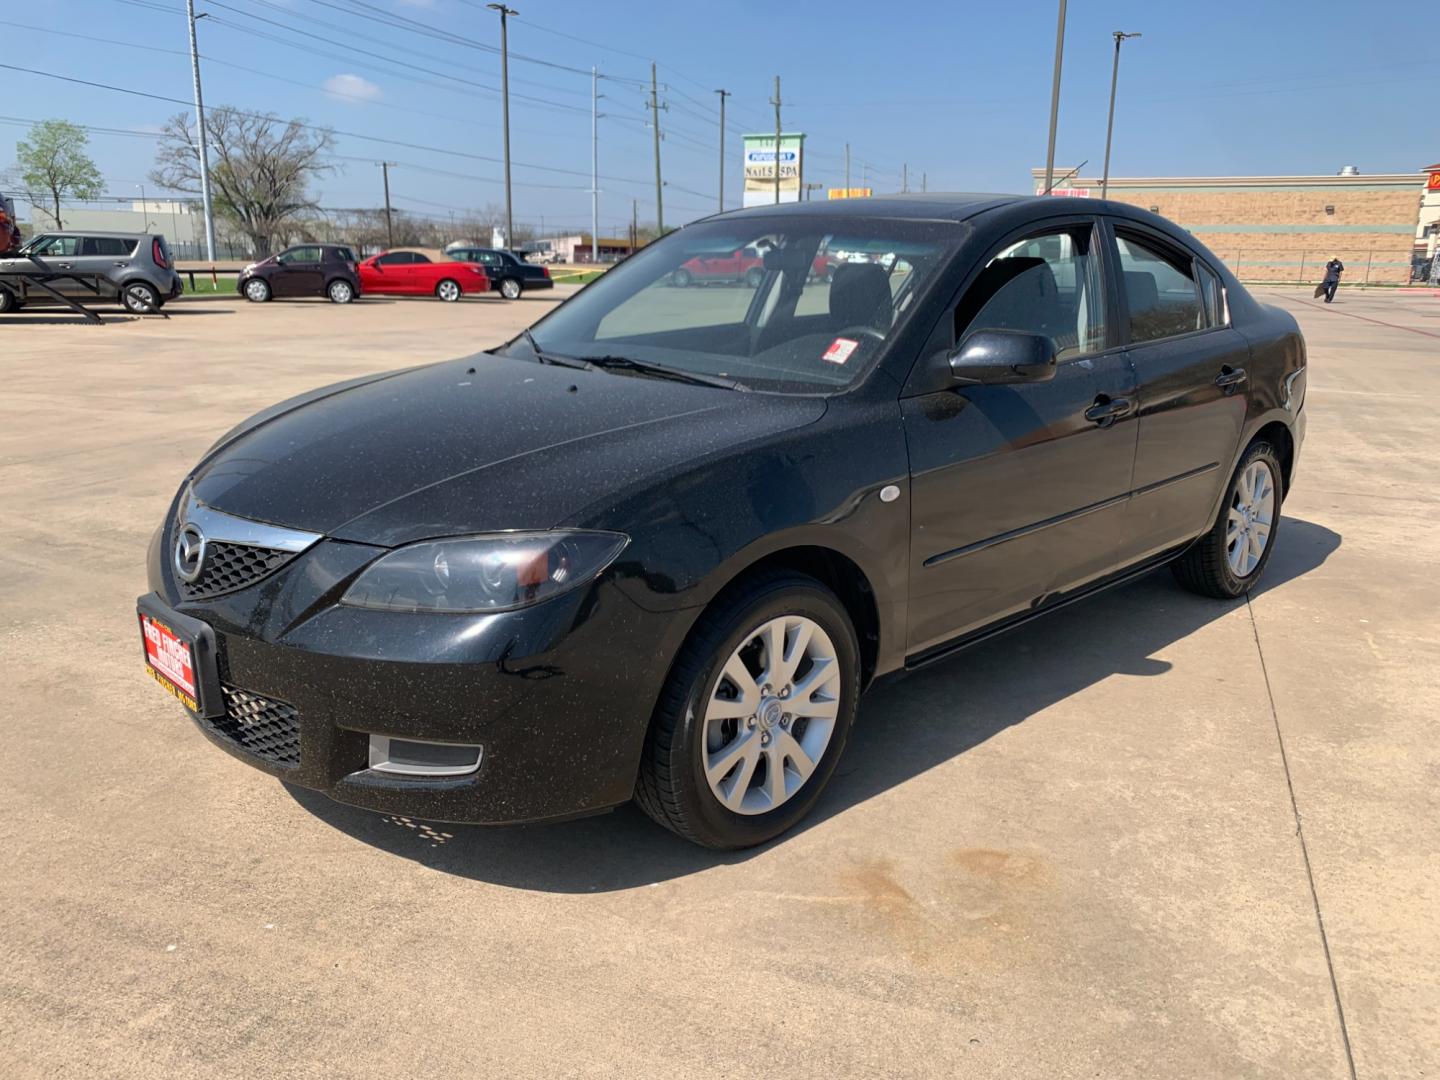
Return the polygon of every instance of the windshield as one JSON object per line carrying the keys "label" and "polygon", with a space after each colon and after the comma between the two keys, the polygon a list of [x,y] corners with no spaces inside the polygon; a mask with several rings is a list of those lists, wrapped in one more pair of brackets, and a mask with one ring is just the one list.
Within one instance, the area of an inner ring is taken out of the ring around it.
{"label": "windshield", "polygon": [[788,218],[758,217],[702,222],[669,235],[617,266],[532,329],[539,349],[558,356],[591,360],[618,357],[736,381],[750,389],[786,393],[833,393],[851,385],[873,365],[886,343],[909,316],[965,232],[955,225],[901,220],[840,220],[798,216]]}

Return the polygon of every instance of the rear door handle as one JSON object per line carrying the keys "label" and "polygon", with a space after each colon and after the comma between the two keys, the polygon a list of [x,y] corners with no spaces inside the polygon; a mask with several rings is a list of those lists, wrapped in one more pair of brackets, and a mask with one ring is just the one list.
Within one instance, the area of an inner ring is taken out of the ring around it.
{"label": "rear door handle", "polygon": [[1085,410],[1084,415],[1086,419],[1103,427],[1107,427],[1131,411],[1132,403],[1128,398],[1111,398],[1101,393],[1096,399],[1094,404]]}
{"label": "rear door handle", "polygon": [[1244,368],[1233,368],[1226,364],[1215,378],[1214,384],[1223,389],[1228,393],[1232,393],[1238,386],[1246,382],[1248,377]]}
{"label": "rear door handle", "polygon": [[72,268],[72,265],[68,263],[57,263],[56,266],[59,269],[63,269],[67,270]]}

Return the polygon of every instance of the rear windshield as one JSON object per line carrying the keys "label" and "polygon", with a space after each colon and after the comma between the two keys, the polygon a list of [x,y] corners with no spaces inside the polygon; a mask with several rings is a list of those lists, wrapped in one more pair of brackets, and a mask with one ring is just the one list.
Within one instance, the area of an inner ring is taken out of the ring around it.
{"label": "rear windshield", "polygon": [[753,389],[784,393],[836,392],[853,383],[875,363],[885,346],[914,311],[967,231],[952,224],[888,219],[842,219],[799,216],[718,219],[689,226],[654,243],[611,270],[532,329],[541,350],[578,359],[619,356],[732,379]]}

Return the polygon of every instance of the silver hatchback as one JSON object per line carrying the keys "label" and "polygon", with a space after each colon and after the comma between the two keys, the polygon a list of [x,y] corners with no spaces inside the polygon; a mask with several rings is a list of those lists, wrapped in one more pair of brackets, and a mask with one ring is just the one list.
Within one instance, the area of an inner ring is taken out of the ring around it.
{"label": "silver hatchback", "polygon": [[166,301],[180,295],[182,286],[163,234],[80,231],[57,231],[38,234],[15,255],[0,259],[0,312],[13,311],[28,303],[53,303],[55,299],[22,278],[4,277],[6,271],[44,270],[75,273],[80,279],[61,278],[48,282],[51,288],[80,302],[97,297],[92,285],[98,284],[100,300],[118,300],[126,310],[140,314],[159,310]]}

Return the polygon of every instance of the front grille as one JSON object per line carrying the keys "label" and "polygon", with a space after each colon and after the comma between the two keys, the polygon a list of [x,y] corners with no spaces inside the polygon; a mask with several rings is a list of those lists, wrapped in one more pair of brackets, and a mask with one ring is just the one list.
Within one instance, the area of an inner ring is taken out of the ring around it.
{"label": "front grille", "polygon": [[206,543],[203,568],[199,577],[192,582],[179,581],[180,592],[185,599],[204,599],[243,588],[272,573],[294,557],[295,552],[275,548],[261,547],[213,540]]}
{"label": "front grille", "polygon": [[294,767],[300,764],[300,736],[297,709],[290,704],[223,683],[222,689],[226,704],[226,713],[223,717],[204,720],[215,732],[255,756],[281,766]]}

